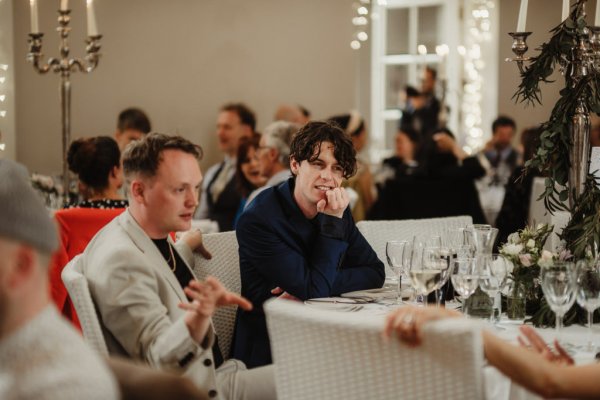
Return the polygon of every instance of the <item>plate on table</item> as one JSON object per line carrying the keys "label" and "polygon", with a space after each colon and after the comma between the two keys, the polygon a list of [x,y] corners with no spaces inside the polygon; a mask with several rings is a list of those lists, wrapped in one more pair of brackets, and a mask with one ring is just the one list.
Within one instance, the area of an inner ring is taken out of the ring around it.
{"label": "plate on table", "polygon": [[360,300],[368,302],[375,302],[383,300],[397,297],[397,293],[395,290],[391,290],[387,288],[377,288],[373,289],[370,289],[350,292],[341,294],[342,298]]}
{"label": "plate on table", "polygon": [[345,312],[357,311],[363,308],[363,306],[359,304],[353,299],[337,297],[330,297],[326,298],[319,298],[309,299],[303,302],[304,304],[312,307],[329,310],[340,311],[347,311]]}

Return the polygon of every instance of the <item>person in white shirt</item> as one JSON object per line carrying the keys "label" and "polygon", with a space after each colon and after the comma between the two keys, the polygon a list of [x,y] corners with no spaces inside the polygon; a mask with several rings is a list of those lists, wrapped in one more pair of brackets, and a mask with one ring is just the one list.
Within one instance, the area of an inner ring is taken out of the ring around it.
{"label": "person in white shirt", "polygon": [[60,315],[50,301],[47,267],[52,253],[58,246],[57,230],[41,200],[29,185],[27,169],[9,160],[0,160],[0,255],[0,347],[0,398],[5,400],[18,399],[120,399],[116,381],[102,359],[84,343],[83,339]]}

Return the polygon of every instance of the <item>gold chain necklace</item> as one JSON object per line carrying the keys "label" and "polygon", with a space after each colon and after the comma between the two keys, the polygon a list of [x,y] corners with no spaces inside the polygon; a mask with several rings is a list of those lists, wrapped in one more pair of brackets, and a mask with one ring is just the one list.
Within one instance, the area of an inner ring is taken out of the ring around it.
{"label": "gold chain necklace", "polygon": [[172,247],[169,241],[167,240],[168,245],[170,253],[170,256],[168,260],[167,259],[167,264],[171,263],[170,267],[173,273],[174,272],[176,271],[176,266],[177,266],[175,257],[173,251]]}

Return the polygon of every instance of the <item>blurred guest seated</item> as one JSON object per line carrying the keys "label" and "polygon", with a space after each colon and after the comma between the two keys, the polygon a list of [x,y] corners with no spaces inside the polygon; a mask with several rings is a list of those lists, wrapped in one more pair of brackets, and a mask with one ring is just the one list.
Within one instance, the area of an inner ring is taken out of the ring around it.
{"label": "blurred guest seated", "polygon": [[123,177],[119,149],[115,140],[106,136],[77,139],[70,146],[67,158],[70,170],[78,175],[79,193],[83,196],[83,200],[72,204],[67,209],[59,210],[54,214],[54,218],[59,225],[60,241],[59,249],[53,255],[49,269],[52,300],[64,317],[71,321],[79,330],[80,326],[76,312],[61,278],[61,274],[64,267],[71,259],[82,252],[96,233],[116,216],[122,213],[127,206],[127,200],[121,198],[119,190],[123,183]]}
{"label": "blurred guest seated", "polygon": [[169,232],[190,230],[193,211],[198,203],[198,192],[203,178],[198,163],[202,149],[183,138],[154,133],[129,145],[123,155],[123,167],[128,188],[129,208],[97,234],[86,248],[81,261],[83,273],[88,281],[92,298],[99,312],[109,351],[144,361],[155,368],[180,372],[208,391],[209,397],[219,397],[225,399],[269,399],[275,397],[273,372],[271,367],[249,370],[238,359],[224,361],[219,349],[211,318],[217,307],[237,304],[243,309],[249,310],[253,307],[247,300],[226,290],[219,281],[210,276],[203,282],[195,280],[191,267],[193,263],[192,249],[203,249],[201,235],[193,246],[187,241],[172,242]]}
{"label": "blurred guest seated", "polygon": [[238,186],[238,190],[242,197],[240,203],[234,222],[235,229],[237,222],[247,203],[249,195],[256,189],[264,185],[267,179],[260,174],[259,160],[257,154],[259,147],[260,134],[254,134],[250,137],[244,137],[240,139],[237,156],[236,169],[236,179]]}
{"label": "blurred guest seated", "polygon": [[[496,368],[513,381],[527,389],[545,398],[600,398],[600,382],[597,378],[600,373],[600,364],[574,365],[574,361],[564,349],[555,340],[553,351],[532,327],[523,325],[520,329],[523,336],[518,338],[521,346],[513,345],[498,337],[486,330],[482,331],[484,353],[488,363]],[[443,308],[425,307],[418,308],[410,306],[397,309],[388,315],[384,330],[384,336],[389,338],[394,334],[402,341],[412,346],[419,346],[422,341],[422,329],[429,322],[445,318],[461,318],[462,314],[455,311]]]}
{"label": "blurred guest seated", "polygon": [[117,126],[114,137],[118,144],[120,151],[123,151],[128,144],[132,141],[141,139],[143,137],[151,131],[151,124],[149,119],[145,112],[138,108],[127,108],[120,113],[118,117]]}
{"label": "blurred guest seated", "polygon": [[344,186],[351,188],[358,194],[358,198],[356,202],[352,207],[352,214],[355,222],[365,220],[366,216],[373,204],[377,195],[374,183],[373,175],[371,173],[368,160],[361,155],[361,151],[366,148],[368,138],[368,134],[364,120],[358,112],[353,110],[349,113],[331,117],[329,121],[335,123],[343,129],[345,133],[349,135],[357,154],[357,170],[356,174],[345,181]]}
{"label": "blurred guest seated", "polygon": [[56,229],[39,197],[32,191],[25,168],[9,160],[0,160],[0,221],[0,302],[0,399],[120,399],[115,379],[98,355],[84,343],[83,338],[61,317],[50,301],[48,290],[47,268],[50,255],[59,245]]}
{"label": "blurred guest seated", "polygon": [[288,180],[291,176],[289,168],[289,162],[290,144],[294,134],[298,131],[299,125],[293,123],[282,121],[276,121],[266,127],[263,134],[260,139],[259,146],[257,152],[259,172],[261,176],[267,179],[266,183],[253,191],[248,198],[246,206],[257,196],[267,188],[278,185],[283,182]]}
{"label": "blurred guest seated", "polygon": [[78,180],[79,193],[83,200],[69,205],[70,207],[98,208],[102,209],[123,208],[127,207],[127,200],[123,199],[119,191],[123,183],[123,176],[120,159],[121,154],[116,141],[107,136],[94,137],[78,139],[72,142],[68,150],[67,159],[69,168],[73,173],[77,174]]}
{"label": "blurred guest seated", "polygon": [[355,226],[348,206],[349,200],[345,189],[341,187],[342,180],[353,175],[356,170],[356,153],[349,137],[336,125],[325,122],[309,122],[295,136],[290,147],[290,164],[293,177],[284,183],[267,189],[250,204],[240,218],[236,231],[239,247],[242,294],[254,304],[254,310],[238,310],[233,355],[252,367],[272,363],[270,345],[262,304],[268,299],[278,295],[304,300],[316,297],[326,297],[356,290],[382,287],[385,278],[384,266],[368,243]]}
{"label": "blurred guest seated", "polygon": [[[506,243],[508,236],[512,233],[522,229],[529,224],[528,218],[534,177],[541,175],[539,171],[534,169],[525,174],[525,167],[522,166],[515,169],[508,180],[502,205],[495,224],[499,231],[496,242],[499,244]],[[534,155],[540,143],[541,128],[536,128],[525,129],[521,135],[521,141],[524,151],[523,156],[525,161],[530,160]]]}
{"label": "blurred guest seated", "polygon": [[384,184],[387,179],[399,179],[403,177],[409,176],[414,174],[418,167],[418,163],[416,159],[416,155],[419,148],[419,138],[417,132],[411,129],[407,129],[406,131],[402,130],[397,131],[395,139],[395,155],[389,158],[383,160],[381,174],[384,178],[378,177],[376,182]]}
{"label": "blurred guest seated", "polygon": [[236,159],[239,141],[243,137],[250,137],[255,133],[256,123],[255,113],[242,103],[231,103],[223,106],[218,114],[217,123],[217,136],[219,148],[224,155],[224,160],[220,163],[214,165],[208,169],[203,181],[200,204],[194,216],[197,219],[210,219],[218,222],[220,231],[229,231],[233,229],[233,223],[240,204],[241,198],[235,176]]}
{"label": "blurred guest seated", "polygon": [[472,216],[474,223],[486,223],[473,180],[484,175],[485,171],[477,157],[468,156],[457,144],[452,133],[445,128],[436,131],[430,140],[423,143],[423,156],[418,162],[418,166],[410,175],[388,180],[381,186],[378,200],[369,216],[370,219],[395,219],[428,218],[463,215],[468,215]]}

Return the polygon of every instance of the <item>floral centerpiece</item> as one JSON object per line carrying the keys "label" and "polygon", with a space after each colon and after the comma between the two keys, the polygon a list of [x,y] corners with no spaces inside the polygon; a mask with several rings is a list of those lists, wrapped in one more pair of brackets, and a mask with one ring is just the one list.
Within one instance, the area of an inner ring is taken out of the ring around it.
{"label": "floral centerpiece", "polygon": [[520,319],[525,317],[526,312],[532,315],[536,313],[540,307],[540,301],[543,296],[539,282],[540,267],[551,266],[558,255],[542,248],[553,230],[553,226],[548,224],[539,224],[535,227],[531,226],[509,235],[508,242],[500,247],[499,252],[510,262],[509,273],[510,283],[507,295],[507,315],[511,318]]}

